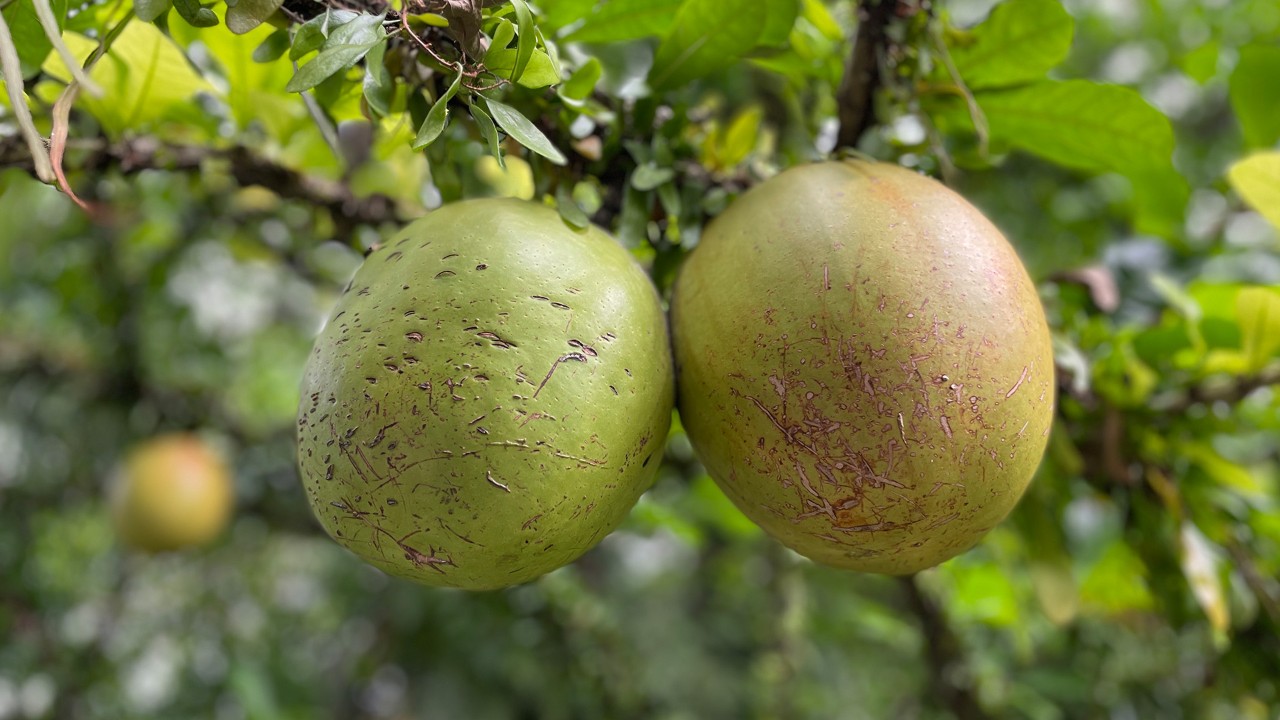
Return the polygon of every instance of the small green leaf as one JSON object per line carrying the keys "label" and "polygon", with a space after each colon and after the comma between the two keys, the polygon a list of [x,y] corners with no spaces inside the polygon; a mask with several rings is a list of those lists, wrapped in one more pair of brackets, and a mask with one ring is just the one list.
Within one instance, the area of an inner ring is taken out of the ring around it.
{"label": "small green leaf", "polygon": [[562,184],[557,189],[556,198],[558,210],[563,220],[574,228],[583,229],[590,225],[590,219],[582,209],[576,203],[570,192],[566,190],[566,185]]}
{"label": "small green leaf", "polygon": [[1221,50],[1220,42],[1216,40],[1210,40],[1184,55],[1180,63],[1183,70],[1186,74],[1198,83],[1203,84],[1216,76]]}
{"label": "small green leaf", "polygon": [[602,65],[597,58],[591,57],[573,73],[560,90],[561,95],[566,98],[577,101],[582,101],[591,95],[602,74]]}
{"label": "small green leaf", "polygon": [[290,40],[289,33],[283,29],[277,29],[261,42],[253,51],[252,58],[256,63],[270,63],[282,57],[290,49]]}
{"label": "small green leaf", "polygon": [[[516,82],[520,86],[535,89],[546,87],[555,84],[560,80],[547,53],[538,48],[533,54],[531,61]],[[491,50],[486,57],[486,67],[499,76],[508,77],[513,75],[517,52],[512,49]]]}
{"label": "small green leaf", "polygon": [[951,50],[952,58],[960,74],[970,89],[1001,87],[1042,79],[1048,71],[1063,61],[1070,49],[1073,32],[1073,19],[1057,0],[1005,0],[993,9],[988,19],[964,35],[970,41]]}
{"label": "small green leaf", "polygon": [[457,93],[460,87],[463,76],[463,70],[460,65],[458,74],[447,90],[437,100],[428,113],[411,145],[412,149],[416,151],[427,147],[439,137],[447,126],[448,118],[448,104]]}
{"label": "small green leaf", "polygon": [[656,89],[678,87],[691,81],[730,66],[755,46],[765,27],[765,15],[759,11],[758,0],[686,0],[676,15],[672,26],[659,44],[649,76],[649,85]]}
{"label": "small green leaf", "polygon": [[349,11],[341,10],[330,10],[298,26],[289,55],[290,60],[297,60],[309,53],[320,48],[333,30],[354,20],[360,14]]}
{"label": "small green leaf", "polygon": [[565,157],[535,125],[514,108],[497,101],[485,98],[489,109],[497,123],[507,134],[526,147],[557,165],[564,165],[567,161]]}
{"label": "small green leaf", "polygon": [[199,0],[172,0],[174,9],[190,25],[197,28],[212,27],[219,24],[218,18],[211,10],[200,5]]}
{"label": "small green leaf", "polygon": [[496,127],[492,119],[478,102],[469,103],[470,112],[476,124],[489,146],[492,154],[497,160],[500,167],[505,168],[505,163]]}
{"label": "small green leaf", "polygon": [[1267,366],[1280,348],[1280,289],[1261,287],[1247,287],[1240,290],[1236,302],[1237,317],[1241,333],[1243,354],[1247,357],[1250,370],[1257,372]]}
{"label": "small green leaf", "polygon": [[1230,77],[1229,92],[1232,107],[1241,126],[1246,143],[1250,148],[1270,148],[1280,139],[1280,89],[1280,46],[1266,45],[1251,45],[1241,48],[1239,59]]}
{"label": "small green leaf", "polygon": [[525,71],[536,47],[535,27],[532,13],[524,0],[510,0],[516,12],[518,25],[517,44],[517,54],[510,80],[519,80]]}
{"label": "small green leaf", "polygon": [[1276,228],[1280,230],[1280,152],[1256,153],[1237,162],[1228,170],[1228,178],[1231,185],[1247,204],[1260,213]]}
{"label": "small green leaf", "polygon": [[596,11],[587,17],[582,25],[565,37],[565,41],[592,43],[614,43],[661,35],[667,32],[684,0],[612,0],[606,3],[598,3]]}
{"label": "small green leaf", "polygon": [[491,58],[496,54],[509,48],[510,43],[515,37],[515,26],[510,22],[504,19],[499,19],[493,33],[488,50],[484,59],[486,66],[490,64]]}
{"label": "small green leaf", "polygon": [[228,8],[226,15],[226,25],[234,34],[244,34],[255,28],[276,12],[282,4],[283,0],[238,0],[234,6]]}
{"label": "small green leaf", "polygon": [[134,5],[135,14],[139,20],[146,22],[151,22],[160,16],[170,8],[172,4],[171,0],[135,0]]}
{"label": "small green leaf", "polygon": [[287,92],[301,92],[314,87],[333,75],[352,66],[369,51],[384,40],[386,36],[382,24],[383,16],[362,15],[334,30],[329,36],[318,55],[299,70],[286,86]]}
{"label": "small green leaf", "polygon": [[573,200],[588,214],[592,215],[598,211],[603,205],[603,199],[599,191],[593,183],[586,181],[581,181],[575,184],[572,193]]}
{"label": "small green leaf", "polygon": [[365,100],[371,110],[378,115],[384,117],[390,115],[391,109],[391,102],[395,92],[394,82],[384,63],[387,46],[387,42],[380,42],[371,49],[365,58],[365,74],[362,87]]}
{"label": "small green leaf", "polygon": [[675,175],[674,170],[668,167],[661,167],[652,162],[647,162],[638,166],[632,174],[630,181],[632,187],[640,191],[650,191],[674,179]]}
{"label": "small green leaf", "polygon": [[411,16],[411,22],[415,20],[422,22],[425,25],[432,27],[439,27],[444,28],[449,26],[449,22],[447,18],[442,15],[434,13],[422,13],[422,14]]}

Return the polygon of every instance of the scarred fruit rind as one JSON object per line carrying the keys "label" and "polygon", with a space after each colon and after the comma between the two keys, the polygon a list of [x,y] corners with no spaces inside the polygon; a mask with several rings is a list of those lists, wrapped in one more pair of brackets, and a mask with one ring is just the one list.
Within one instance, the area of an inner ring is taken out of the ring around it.
{"label": "scarred fruit rind", "polygon": [[710,225],[678,278],[671,306],[682,423],[711,476],[745,514],[786,545],[821,564],[872,572],[903,574],[934,566],[972,547],[1014,507],[1040,463],[1053,415],[1054,371],[1050,335],[1036,290],[1010,244],[976,208],[938,182],[894,165],[852,160],[805,165],[787,171],[746,193]]}
{"label": "scarred fruit rind", "polygon": [[614,529],[652,482],[660,462],[675,394],[666,325],[659,299],[647,276],[620,245],[598,229],[573,230],[551,208],[519,200],[489,199],[451,203],[418,220],[369,255],[329,317],[306,367],[298,418],[299,460],[306,493],[321,524],[338,542],[386,572],[431,585],[487,590],[526,582],[576,559]]}

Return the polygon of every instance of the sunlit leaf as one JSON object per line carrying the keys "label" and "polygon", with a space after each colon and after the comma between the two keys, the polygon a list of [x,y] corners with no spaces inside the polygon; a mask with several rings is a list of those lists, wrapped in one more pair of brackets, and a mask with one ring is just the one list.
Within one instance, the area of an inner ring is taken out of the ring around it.
{"label": "sunlit leaf", "polygon": [[[191,98],[198,92],[213,92],[211,85],[194,71],[174,42],[151,23],[130,23],[117,40],[105,59],[94,66],[89,76],[105,90],[102,98],[83,96],[80,103],[113,135],[146,127],[176,111],[185,111]],[[68,34],[63,38],[76,58],[86,58],[98,46],[97,42],[74,34]],[[70,79],[60,61],[50,60],[45,67],[46,72],[65,81]]]}
{"label": "sunlit leaf", "polygon": [[510,106],[486,97],[485,101],[493,118],[506,133],[526,147],[558,165],[564,165],[567,161],[564,156],[537,127],[518,111]]}
{"label": "sunlit leaf", "polygon": [[1073,20],[1058,0],[1006,0],[993,8],[989,18],[961,36],[966,40],[951,50],[952,59],[969,89],[1000,87],[1041,79],[1053,68],[1063,61],[1070,49],[1073,32]]}
{"label": "sunlit leaf", "polygon": [[1264,152],[1254,154],[1233,164],[1228,172],[1228,179],[1233,187],[1248,204],[1260,213],[1276,228],[1280,231],[1280,152]]}
{"label": "sunlit leaf", "polygon": [[1230,612],[1219,571],[1220,558],[1208,540],[1190,521],[1184,521],[1179,534],[1182,569],[1195,597],[1217,634],[1224,636],[1230,625]]}
{"label": "sunlit leaf", "polygon": [[522,0],[510,0],[515,10],[518,25],[516,59],[509,78],[517,81],[521,79],[537,46],[533,16],[527,4]]}
{"label": "sunlit leaf", "polygon": [[471,102],[469,106],[469,110],[481,133],[489,146],[491,154],[497,161],[500,167],[506,167],[496,127],[491,117],[478,102]]}
{"label": "sunlit leaf", "polygon": [[1250,370],[1257,371],[1265,367],[1280,349],[1280,288],[1248,287],[1240,290],[1236,301],[1237,315],[1241,332],[1243,353],[1248,359]]}
{"label": "sunlit leaf", "polygon": [[290,50],[289,56],[291,60],[298,60],[310,52],[317,50],[325,43],[329,33],[359,17],[358,13],[342,10],[329,10],[300,25],[295,32],[293,44]]}

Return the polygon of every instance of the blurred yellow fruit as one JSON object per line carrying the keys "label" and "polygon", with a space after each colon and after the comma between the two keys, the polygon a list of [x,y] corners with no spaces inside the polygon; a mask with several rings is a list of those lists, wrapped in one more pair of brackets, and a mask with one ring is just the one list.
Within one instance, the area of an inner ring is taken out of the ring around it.
{"label": "blurred yellow fruit", "polygon": [[203,440],[191,434],[170,434],[153,438],[134,448],[125,459],[113,486],[111,500],[113,520],[119,537],[130,546],[148,552],[161,552],[208,544],[219,535],[228,524],[234,501],[231,473],[221,457]]}
{"label": "blurred yellow fruit", "polygon": [[531,167],[527,162],[518,157],[511,155],[505,157],[505,171],[492,155],[484,155],[477,159],[475,166],[476,176],[493,189],[496,195],[504,197],[512,197],[527,200],[534,198],[535,188]]}

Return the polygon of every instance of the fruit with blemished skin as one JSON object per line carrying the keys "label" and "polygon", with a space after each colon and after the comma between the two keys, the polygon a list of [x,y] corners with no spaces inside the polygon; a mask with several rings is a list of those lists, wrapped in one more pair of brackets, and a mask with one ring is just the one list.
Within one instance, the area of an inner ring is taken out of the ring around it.
{"label": "fruit with blemished skin", "polygon": [[418,220],[370,254],[335,307],[317,341],[305,371],[298,420],[299,460],[305,491],[321,524],[338,542],[386,572],[430,585],[488,590],[526,582],[576,559],[614,529],[652,482],[659,467],[674,400],[673,376],[666,324],[657,294],[645,273],[622,247],[596,227],[577,232],[546,206],[512,199],[487,199],[451,203]]}
{"label": "fruit with blemished skin", "polygon": [[111,510],[117,533],[129,546],[148,552],[162,552],[206,545],[216,539],[228,524],[234,503],[234,491],[230,470],[217,452],[197,435],[177,433],[151,438],[130,451],[118,472],[111,490]]}
{"label": "fruit with blemished skin", "polygon": [[786,545],[819,563],[863,571],[903,575],[936,565],[972,547],[1014,507],[1040,463],[1053,415],[1054,369],[1049,330],[1034,286],[1010,244],[980,212],[958,195],[934,180],[894,165],[851,160],[798,166],[750,190],[710,224],[677,280],[671,308],[682,423],[711,476],[745,514]]}

